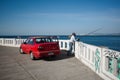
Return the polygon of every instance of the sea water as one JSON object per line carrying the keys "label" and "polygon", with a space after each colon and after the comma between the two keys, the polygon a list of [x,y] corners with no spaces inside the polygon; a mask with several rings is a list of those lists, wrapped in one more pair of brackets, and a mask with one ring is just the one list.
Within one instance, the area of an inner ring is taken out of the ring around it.
{"label": "sea water", "polygon": [[[79,40],[85,43],[94,45],[98,46],[102,46],[107,47],[114,50],[120,51],[120,36],[105,35],[101,35],[97,36],[93,35],[95,36],[79,36],[75,37],[81,39]],[[23,38],[23,39],[27,38],[31,36],[40,36],[38,35],[22,35],[20,36],[0,36],[0,38]],[[68,35],[55,35],[58,36],[59,39],[62,40],[69,40],[69,39]],[[50,36],[52,36],[51,34]]]}

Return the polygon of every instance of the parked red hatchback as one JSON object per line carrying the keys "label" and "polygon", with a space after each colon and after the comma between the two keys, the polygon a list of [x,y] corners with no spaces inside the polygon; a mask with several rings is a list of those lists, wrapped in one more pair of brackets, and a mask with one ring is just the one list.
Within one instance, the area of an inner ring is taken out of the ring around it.
{"label": "parked red hatchback", "polygon": [[32,60],[41,58],[42,57],[55,56],[60,54],[59,42],[58,41],[57,37],[42,36],[38,37],[31,37],[29,38],[24,42],[20,45],[20,53],[23,54],[23,53],[30,54],[30,57]]}

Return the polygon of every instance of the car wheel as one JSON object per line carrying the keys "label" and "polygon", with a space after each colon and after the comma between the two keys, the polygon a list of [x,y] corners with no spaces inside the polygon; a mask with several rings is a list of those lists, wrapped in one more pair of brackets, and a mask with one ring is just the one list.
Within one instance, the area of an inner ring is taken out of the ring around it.
{"label": "car wheel", "polygon": [[21,47],[20,50],[19,48],[20,54],[24,54],[24,53]]}
{"label": "car wheel", "polygon": [[35,60],[35,58],[32,52],[30,54],[30,58],[33,60]]}

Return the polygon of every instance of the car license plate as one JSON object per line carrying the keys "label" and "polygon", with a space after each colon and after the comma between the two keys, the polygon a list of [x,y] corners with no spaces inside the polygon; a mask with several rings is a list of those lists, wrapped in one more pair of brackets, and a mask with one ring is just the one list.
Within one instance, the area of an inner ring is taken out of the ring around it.
{"label": "car license plate", "polygon": [[54,53],[50,52],[52,53],[48,53],[48,55],[54,55]]}

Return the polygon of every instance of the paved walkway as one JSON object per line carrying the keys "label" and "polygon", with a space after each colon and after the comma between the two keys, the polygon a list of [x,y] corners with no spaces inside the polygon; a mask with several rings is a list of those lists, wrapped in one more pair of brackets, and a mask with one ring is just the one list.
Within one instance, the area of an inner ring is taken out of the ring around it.
{"label": "paved walkway", "polygon": [[104,80],[101,78],[92,71],[87,67],[79,61],[74,57],[70,56],[72,57],[65,56],[67,55],[62,51],[61,55],[60,55],[53,59],[54,58],[46,58],[34,61],[30,60],[29,55],[25,54],[19,54],[19,48],[8,47],[4,47],[0,46],[0,80]]}

